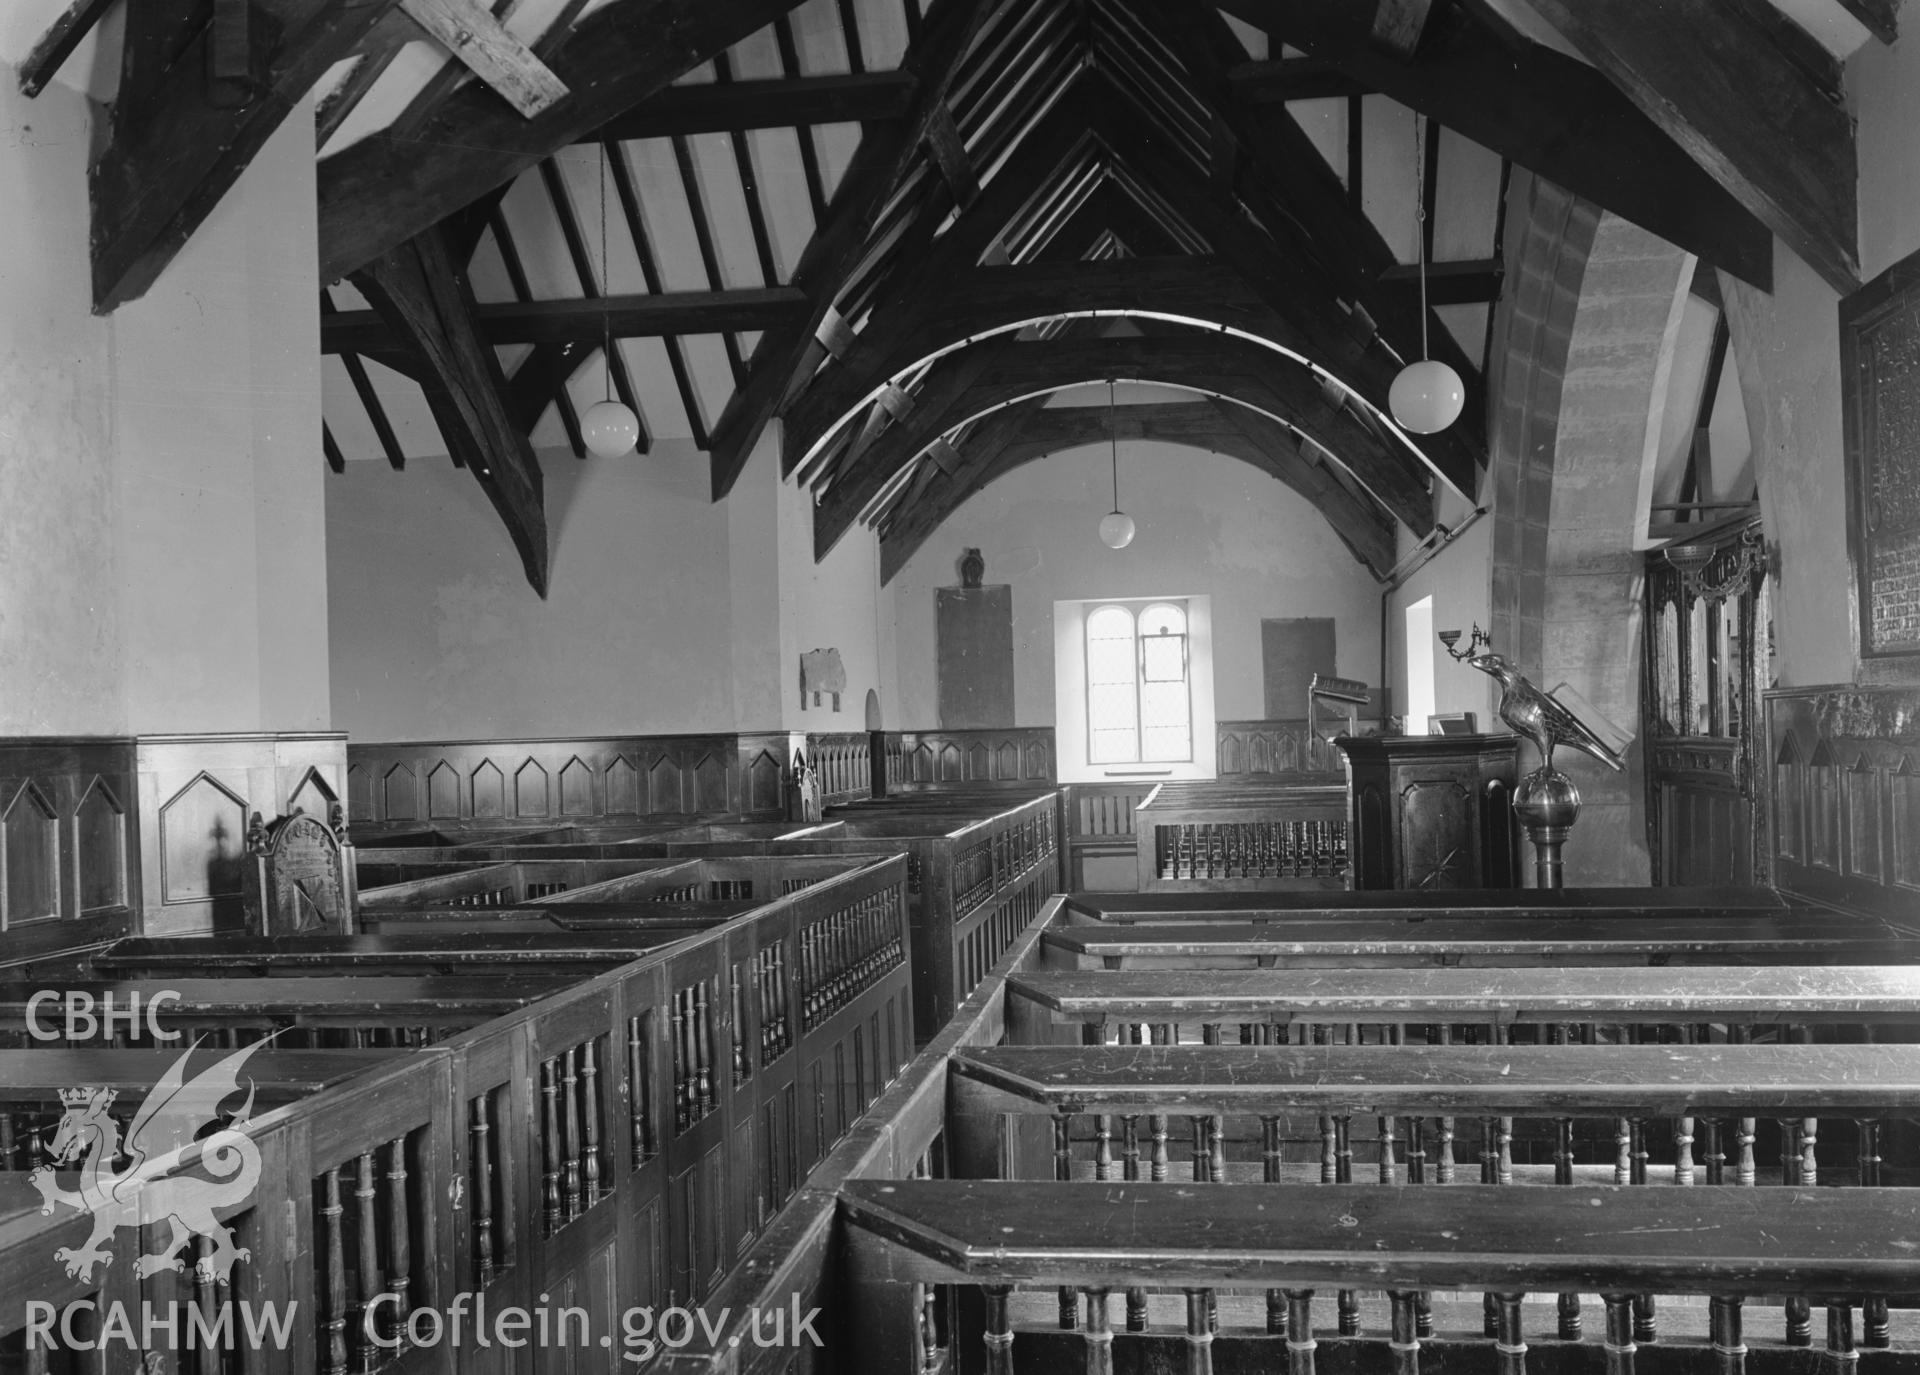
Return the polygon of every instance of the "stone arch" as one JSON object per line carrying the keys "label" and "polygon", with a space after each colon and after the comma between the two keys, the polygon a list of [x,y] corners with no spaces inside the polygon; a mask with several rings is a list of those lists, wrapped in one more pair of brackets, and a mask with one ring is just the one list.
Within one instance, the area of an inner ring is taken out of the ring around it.
{"label": "stone arch", "polygon": [[[1542,180],[1515,174],[1508,202],[1508,291],[1500,310],[1489,390],[1494,399],[1487,503],[1495,520],[1490,588],[1494,643],[1545,689],[1568,681],[1614,721],[1637,729],[1639,712],[1641,554],[1635,549],[1641,467],[1663,410],[1674,333],[1693,261],[1684,251]],[[1569,883],[1648,883],[1643,767],[1639,750],[1629,749],[1627,773],[1616,775],[1574,754],[1562,765],[1581,786],[1585,810],[1567,857]]]}

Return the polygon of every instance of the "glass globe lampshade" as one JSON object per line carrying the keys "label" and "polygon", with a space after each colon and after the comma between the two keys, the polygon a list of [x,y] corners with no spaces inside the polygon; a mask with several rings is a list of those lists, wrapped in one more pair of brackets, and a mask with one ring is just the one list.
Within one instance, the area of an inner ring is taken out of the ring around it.
{"label": "glass globe lampshade", "polygon": [[1099,526],[1100,539],[1109,547],[1116,550],[1126,548],[1133,540],[1136,528],[1133,518],[1117,510],[1102,517]]}
{"label": "glass globe lampshade", "polygon": [[622,456],[634,449],[639,433],[639,420],[630,408],[616,400],[605,400],[591,406],[580,418],[582,437],[588,450],[599,457],[610,458]]}
{"label": "glass globe lampshade", "polygon": [[1396,423],[1412,433],[1429,434],[1443,430],[1458,418],[1464,406],[1464,387],[1456,371],[1446,363],[1435,360],[1424,360],[1408,364],[1394,379],[1389,391],[1389,407]]}

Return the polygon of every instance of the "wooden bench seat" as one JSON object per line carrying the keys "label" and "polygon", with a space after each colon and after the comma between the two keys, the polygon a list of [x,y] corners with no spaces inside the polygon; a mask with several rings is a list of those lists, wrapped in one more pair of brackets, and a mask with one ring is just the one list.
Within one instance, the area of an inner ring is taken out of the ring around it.
{"label": "wooden bench seat", "polygon": [[[124,1009],[137,994],[143,1013],[158,992],[174,994],[155,1014],[162,1024],[255,1026],[281,1024],[350,1028],[381,1026],[464,1027],[522,1008],[568,986],[577,980],[532,973],[490,975],[400,976],[371,980],[352,976],[330,977],[192,978],[89,980],[64,983],[60,991],[89,994],[97,1007],[108,994]],[[25,1038],[28,1004],[42,986],[0,982],[0,1032]],[[43,1024],[59,1021],[59,1008],[42,1005],[38,1014]]]}
{"label": "wooden bench seat", "polygon": [[949,1062],[953,1076],[991,1092],[968,1098],[984,1109],[1116,1113],[1262,1113],[1286,1108],[1316,1113],[1395,1116],[1584,1115],[1623,1117],[1785,1112],[1865,1117],[1920,1111],[1920,1057],[1910,1045],[1724,1045],[1589,1047],[1546,1046],[1340,1046],[976,1047],[958,1051]]}
{"label": "wooden bench seat", "polygon": [[[48,1048],[0,1051],[0,1172],[26,1170],[41,1162],[40,1147],[63,1112],[62,1093],[79,1086],[111,1090],[116,1096],[113,1114],[124,1123],[135,1108],[149,1096],[192,1042],[184,1040],[163,1049]],[[397,1055],[413,1053],[403,1049],[359,1050],[278,1049],[269,1045],[253,1052],[246,1062],[242,1094],[251,1096],[253,1118],[357,1077]],[[209,1068],[229,1051],[202,1046],[189,1062],[189,1075]],[[222,1108],[237,1113],[244,1099],[238,1094]]]}
{"label": "wooden bench seat", "polygon": [[98,972],[118,977],[156,978],[221,970],[240,976],[301,975],[327,970],[356,975],[412,975],[528,969],[543,975],[588,975],[636,958],[654,948],[707,928],[710,923],[652,924],[639,936],[630,931],[570,931],[557,927],[545,932],[449,931],[427,933],[253,937],[134,938],[117,943],[92,959]]}
{"label": "wooden bench seat", "polygon": [[1146,969],[1289,965],[1307,961],[1359,964],[1414,961],[1466,965],[1497,961],[1660,964],[1671,962],[1867,963],[1920,956],[1920,940],[1880,919],[1791,910],[1782,912],[1689,914],[1684,921],[1635,913],[1590,915],[1480,913],[1467,915],[1440,913],[1290,914],[1287,920],[1082,923],[1049,928],[1042,941],[1051,961],[1067,968]]}
{"label": "wooden bench seat", "polygon": [[1528,1290],[1721,1295],[1798,1293],[1845,1298],[1920,1290],[1920,1248],[1887,1246],[1887,1238],[1920,1238],[1920,1189],[1653,1190],[1613,1186],[1535,1189],[1482,1186],[1088,1184],[1002,1181],[853,1179],[840,1187],[839,1215],[847,1230],[856,1281],[1091,1286],[1102,1287],[1248,1285],[1300,1288],[1339,1286],[1405,1292],[1451,1289]]}
{"label": "wooden bench seat", "polygon": [[[144,1098],[191,1043],[184,1040],[164,1049],[68,1048],[0,1050],[0,1104],[41,1103],[63,1089],[79,1086],[112,1089],[124,1099]],[[395,1055],[395,1050],[305,1049],[282,1050],[269,1046],[254,1053],[247,1061],[246,1078],[265,1103],[291,1101],[351,1078]],[[224,1052],[202,1047],[189,1068],[198,1069],[212,1063]]]}
{"label": "wooden bench seat", "polygon": [[1008,978],[1009,998],[1028,1000],[1068,1023],[1284,1023],[1288,1022],[1489,1024],[1594,1022],[1604,1024],[1671,1022],[1840,1023],[1910,1019],[1920,1014],[1920,966],[1829,966],[1691,967],[1682,971],[1642,968],[1260,970],[1016,973]]}
{"label": "wooden bench seat", "polygon": [[634,932],[705,930],[766,905],[752,901],[696,902],[615,902],[471,908],[427,908],[361,912],[362,933],[391,935],[454,932],[539,934],[613,927]]}

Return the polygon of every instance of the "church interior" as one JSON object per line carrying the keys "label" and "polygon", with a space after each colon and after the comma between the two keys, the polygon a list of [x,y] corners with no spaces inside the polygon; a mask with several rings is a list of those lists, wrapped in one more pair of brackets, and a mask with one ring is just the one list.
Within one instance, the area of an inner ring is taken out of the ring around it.
{"label": "church interior", "polygon": [[1900,0],[8,0],[0,16],[0,1373],[1169,1372],[1897,1375],[1920,1352],[1920,632],[1920,50]]}

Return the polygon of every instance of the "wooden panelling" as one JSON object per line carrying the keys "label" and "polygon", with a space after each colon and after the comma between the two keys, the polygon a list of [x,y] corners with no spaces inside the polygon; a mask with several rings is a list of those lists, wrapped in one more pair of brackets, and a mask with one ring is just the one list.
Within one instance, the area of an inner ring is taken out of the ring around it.
{"label": "wooden panelling", "polygon": [[1216,728],[1217,773],[1222,777],[1309,773],[1327,773],[1338,778],[1344,776],[1342,757],[1327,741],[1315,737],[1305,719],[1218,721]]}
{"label": "wooden panelling", "polygon": [[505,822],[625,820],[642,817],[777,811],[781,804],[779,782],[791,757],[786,732],[751,736],[720,735],[355,743],[347,748],[349,815],[353,823],[498,821]]}
{"label": "wooden panelling", "polygon": [[[301,807],[325,822],[330,805],[347,791],[346,740],[337,732],[142,736],[134,742],[140,845],[140,902],[149,934],[166,935],[245,929],[241,879],[249,817],[256,812],[269,820]],[[414,775],[382,779],[386,792],[414,799],[417,789]]]}
{"label": "wooden panelling", "polygon": [[808,733],[805,738],[806,757],[818,774],[824,805],[833,806],[870,797],[872,785],[871,767],[872,737],[867,731],[831,733]]}
{"label": "wooden panelling", "polygon": [[887,776],[889,790],[949,783],[1052,784],[1056,777],[1053,729],[1047,726],[989,730],[905,731],[887,737]]}
{"label": "wooden panelling", "polygon": [[1336,889],[1349,887],[1348,796],[1345,786],[1297,776],[1293,781],[1161,783],[1143,801],[1135,816],[1135,840],[1141,892],[1295,889]]}
{"label": "wooden panelling", "polygon": [[1769,846],[1774,881],[1781,889],[1854,910],[1920,920],[1920,689],[1842,686],[1771,691],[1765,697],[1769,794]]}
{"label": "wooden panelling", "polygon": [[124,738],[46,738],[0,740],[0,964],[118,937],[140,929],[132,895],[138,889],[140,865],[132,804],[135,794],[134,743]]}
{"label": "wooden panelling", "polygon": [[1710,551],[1703,565],[1686,559],[1679,565],[1659,550],[1646,555],[1645,601],[1648,632],[1643,641],[1642,707],[1648,836],[1655,881],[1681,885],[1747,884],[1767,881],[1764,810],[1754,799],[1766,786],[1760,739],[1760,688],[1767,623],[1768,572],[1760,522],[1756,516],[1696,542]]}
{"label": "wooden panelling", "polygon": [[1067,872],[1065,883],[1068,892],[1081,892],[1085,887],[1085,865],[1088,858],[1136,861],[1135,811],[1154,789],[1154,783],[1116,783],[1070,784],[1065,789]]}
{"label": "wooden panelling", "polygon": [[1354,862],[1352,887],[1359,889],[1476,889],[1518,887],[1516,831],[1510,804],[1516,777],[1517,736],[1454,736],[1369,737],[1343,740],[1338,748],[1347,754]]}

